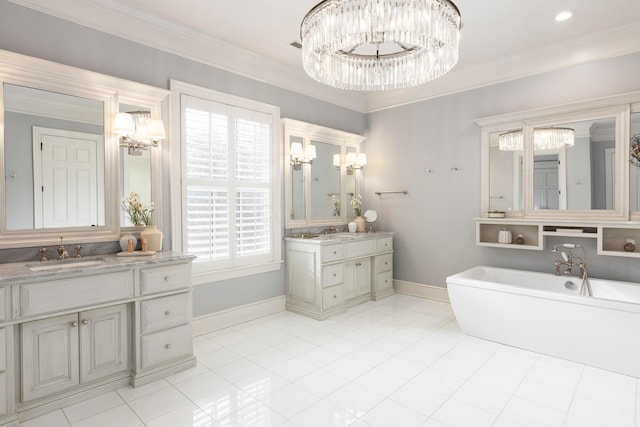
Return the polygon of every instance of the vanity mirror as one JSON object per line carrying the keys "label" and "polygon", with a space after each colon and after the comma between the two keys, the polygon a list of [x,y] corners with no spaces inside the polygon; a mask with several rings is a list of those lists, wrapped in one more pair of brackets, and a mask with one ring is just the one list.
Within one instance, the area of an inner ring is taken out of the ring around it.
{"label": "vanity mirror", "polygon": [[[356,157],[360,152],[360,143],[364,140],[362,136],[290,119],[282,119],[285,162],[285,207],[286,211],[285,222],[286,228],[295,228],[346,224],[347,218],[353,218],[354,214],[349,202],[353,196],[358,194],[359,178],[360,172],[358,168],[346,167],[347,157]],[[292,156],[292,146],[295,152],[308,153],[311,146],[315,151],[315,157],[308,156],[298,167],[294,167]]]}
{"label": "vanity mirror", "polygon": [[136,106],[149,111],[158,118],[168,91],[6,51],[0,51],[0,123],[4,131],[0,133],[0,165],[5,179],[0,187],[0,208],[4,214],[0,220],[0,248],[57,244],[61,235],[67,241],[93,242],[118,240],[120,229],[120,199],[130,182],[139,182],[154,201],[160,202],[160,190],[154,187],[162,181],[156,177],[161,173],[160,151],[139,165],[133,165],[119,154],[118,140],[112,130],[113,120],[120,107]]}
{"label": "vanity mirror", "polygon": [[629,217],[627,176],[628,170],[627,144],[629,105],[608,106],[604,107],[587,103],[511,114],[478,120],[482,130],[482,213],[486,216],[491,211],[505,211],[507,216],[527,218],[575,218],[624,219]]}

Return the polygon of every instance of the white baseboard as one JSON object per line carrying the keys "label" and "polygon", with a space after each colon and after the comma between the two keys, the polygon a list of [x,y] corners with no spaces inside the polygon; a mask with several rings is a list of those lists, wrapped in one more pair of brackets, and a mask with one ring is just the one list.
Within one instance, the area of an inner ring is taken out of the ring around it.
{"label": "white baseboard", "polygon": [[212,332],[273,314],[281,312],[285,310],[286,297],[284,295],[253,303],[231,308],[202,316],[193,319],[193,336],[196,336]]}
{"label": "white baseboard", "polygon": [[393,287],[397,293],[410,295],[443,302],[450,303],[447,289],[442,287],[397,280],[394,280]]}

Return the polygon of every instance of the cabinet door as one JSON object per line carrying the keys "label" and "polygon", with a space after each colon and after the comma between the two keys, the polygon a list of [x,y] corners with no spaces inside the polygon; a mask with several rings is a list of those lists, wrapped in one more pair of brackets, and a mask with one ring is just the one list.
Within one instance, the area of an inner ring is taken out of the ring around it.
{"label": "cabinet door", "polygon": [[4,328],[0,328],[0,418],[8,414],[7,407],[7,392],[6,353],[6,334]]}
{"label": "cabinet door", "polygon": [[360,258],[362,259],[353,260],[345,262],[344,269],[344,285],[345,299],[349,299],[368,294],[371,292],[371,258]]}
{"label": "cabinet door", "polygon": [[37,321],[22,323],[21,328],[22,360],[22,400],[27,401],[64,390],[79,383],[78,330],[78,318],[76,313]]}
{"label": "cabinet door", "polygon": [[109,307],[79,313],[80,325],[80,379],[81,383],[87,382],[129,369],[129,335],[128,331],[129,325],[127,303],[115,306]]}

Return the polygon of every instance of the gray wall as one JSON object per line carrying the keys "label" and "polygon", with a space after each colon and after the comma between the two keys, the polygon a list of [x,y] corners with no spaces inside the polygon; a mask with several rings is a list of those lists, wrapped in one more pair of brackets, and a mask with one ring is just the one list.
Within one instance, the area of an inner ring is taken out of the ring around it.
{"label": "gray wall", "polygon": [[[163,88],[169,88],[169,80],[174,79],[278,106],[281,110],[281,116],[314,123],[354,133],[364,134],[366,121],[363,114],[231,73],[122,39],[0,0],[0,49],[7,50]],[[284,294],[284,272],[280,271],[196,286],[194,292],[194,315],[198,316],[235,306],[250,303]],[[163,218],[170,218],[168,177],[163,187]],[[0,250],[0,260],[15,259],[15,254]],[[36,259],[36,251],[30,259]],[[165,229],[166,235],[171,230]]]}
{"label": "gray wall", "polygon": [[[379,214],[377,228],[395,232],[394,275],[396,279],[422,284],[444,286],[447,275],[481,264],[549,272],[553,270],[554,255],[549,252],[550,245],[568,240],[585,245],[588,250],[590,276],[635,281],[640,277],[640,264],[636,259],[596,256],[595,239],[550,239],[544,251],[513,250],[475,246],[475,225],[472,219],[480,215],[480,128],[474,123],[477,118],[640,90],[637,72],[640,67],[640,53],[526,78],[369,114],[367,136],[364,146],[369,162],[365,170],[366,208],[376,209]],[[372,193],[384,190],[408,190],[408,195],[378,197]],[[424,174],[424,168],[434,169],[431,174]],[[457,172],[450,171],[451,166],[459,168]]]}

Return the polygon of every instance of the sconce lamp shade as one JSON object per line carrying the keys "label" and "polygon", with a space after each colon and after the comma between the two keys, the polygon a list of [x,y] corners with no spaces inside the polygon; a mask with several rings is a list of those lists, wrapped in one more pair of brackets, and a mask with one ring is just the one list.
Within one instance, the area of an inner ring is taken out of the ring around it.
{"label": "sconce lamp shade", "polygon": [[357,158],[357,165],[361,167],[365,166],[367,163],[366,154],[364,153],[358,153]]}
{"label": "sconce lamp shade", "polygon": [[114,121],[114,133],[120,136],[133,135],[135,131],[132,114],[125,113],[121,112],[116,114]]}
{"label": "sconce lamp shade", "polygon": [[333,166],[338,167],[338,169],[341,165],[341,155],[339,154],[334,154],[333,157]]}
{"label": "sconce lamp shade", "polygon": [[316,158],[316,149],[315,145],[308,145],[305,151],[305,158],[308,159],[312,160]]}
{"label": "sconce lamp shade", "polygon": [[152,140],[161,140],[166,138],[164,126],[162,120],[154,119],[149,120],[147,128],[147,137]]}
{"label": "sconce lamp shade", "polygon": [[295,158],[302,157],[303,152],[302,148],[302,144],[298,142],[293,142],[291,145],[290,149],[290,153],[291,157]]}
{"label": "sconce lamp shade", "polygon": [[355,165],[357,158],[357,154],[354,152],[348,152],[346,156],[346,164],[350,166],[351,166]]}

